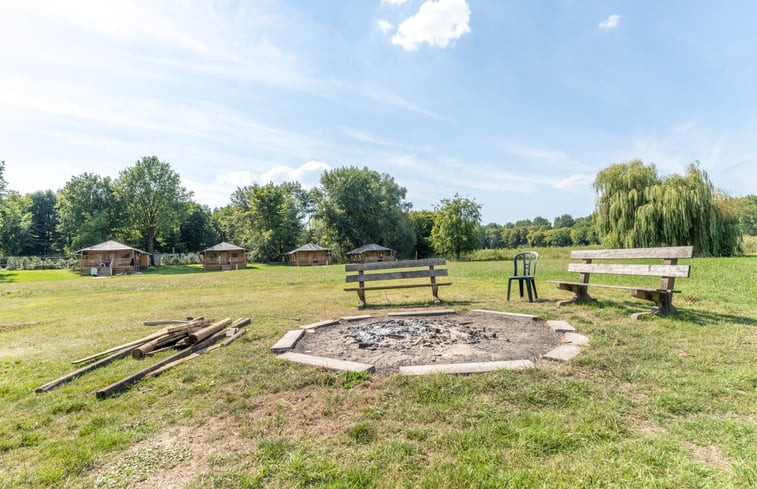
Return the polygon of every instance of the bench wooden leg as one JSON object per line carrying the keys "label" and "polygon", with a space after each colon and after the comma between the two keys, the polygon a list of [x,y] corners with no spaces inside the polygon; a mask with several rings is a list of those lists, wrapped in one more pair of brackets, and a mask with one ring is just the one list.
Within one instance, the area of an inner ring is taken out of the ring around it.
{"label": "bench wooden leg", "polygon": [[651,301],[655,303],[655,307],[651,311],[645,312],[635,313],[631,315],[632,319],[637,320],[645,316],[659,314],[664,315],[676,313],[677,309],[672,305],[673,293],[671,292],[659,291],[637,290],[633,289],[631,293],[632,296],[639,299]]}
{"label": "bench wooden leg", "polygon": [[366,307],[365,291],[363,290],[357,290],[357,292],[359,299],[358,309],[362,309]]}
{"label": "bench wooden leg", "polygon": [[596,300],[588,294],[588,286],[586,285],[564,284],[562,283],[557,285],[557,288],[564,290],[568,290],[574,293],[574,297],[568,300],[558,301],[557,305],[562,306],[576,302],[583,303],[596,302]]}
{"label": "bench wooden leg", "polygon": [[437,285],[433,285],[432,287],[432,291],[433,299],[435,305],[439,305],[441,302],[438,296],[438,287]]}

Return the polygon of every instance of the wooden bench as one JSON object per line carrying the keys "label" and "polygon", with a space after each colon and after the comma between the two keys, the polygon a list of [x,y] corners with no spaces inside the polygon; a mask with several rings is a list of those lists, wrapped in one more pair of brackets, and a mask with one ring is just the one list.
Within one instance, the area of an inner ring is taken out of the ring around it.
{"label": "wooden bench", "polygon": [[[548,281],[557,284],[557,288],[574,292],[574,296],[571,300],[557,302],[559,306],[574,302],[590,302],[595,300],[588,293],[588,287],[600,287],[630,290],[633,297],[654,302],[655,306],[650,312],[636,313],[631,316],[635,320],[643,315],[654,314],[667,314],[677,312],[672,304],[673,294],[681,291],[674,290],[675,277],[689,278],[689,265],[677,265],[678,258],[691,258],[693,254],[693,246],[644,248],[599,250],[573,250],[570,255],[570,259],[581,259],[583,263],[568,263],[568,271],[580,273],[578,282],[556,281]],[[589,283],[590,274],[611,274],[662,277],[659,288],[649,288],[632,286],[606,285]],[[593,259],[623,260],[662,259],[662,264],[653,264],[593,263]]]}
{"label": "wooden bench", "polygon": [[[446,259],[402,260],[396,261],[348,264],[345,267],[347,283],[358,283],[357,287],[344,288],[345,291],[357,291],[359,302],[358,308],[364,308],[366,304],[365,295],[365,290],[378,290],[421,287],[431,287],[434,303],[439,305],[438,288],[442,286],[451,285],[451,282],[437,282],[435,278],[449,275],[446,268],[434,268],[446,264]],[[428,281],[409,283],[405,282],[387,285],[366,285],[366,281],[370,284],[380,281],[407,279],[424,279],[429,279]],[[349,274],[349,272],[357,272],[357,274]],[[412,269],[410,270],[397,270],[399,269]]]}

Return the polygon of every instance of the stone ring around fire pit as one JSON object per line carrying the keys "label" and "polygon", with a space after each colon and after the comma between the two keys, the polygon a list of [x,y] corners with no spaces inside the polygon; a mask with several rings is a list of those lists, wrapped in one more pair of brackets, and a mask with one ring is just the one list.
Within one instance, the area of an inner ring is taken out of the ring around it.
{"label": "stone ring around fire pit", "polygon": [[390,374],[396,372],[406,375],[422,375],[436,373],[455,373],[464,374],[506,369],[518,370],[536,367],[532,360],[543,358],[558,361],[567,361],[580,352],[580,347],[589,343],[588,337],[579,334],[567,321],[543,321],[531,315],[484,310],[475,310],[459,313],[449,309],[390,313],[385,316],[363,315],[323,321],[288,331],[271,349],[279,358],[334,370]]}

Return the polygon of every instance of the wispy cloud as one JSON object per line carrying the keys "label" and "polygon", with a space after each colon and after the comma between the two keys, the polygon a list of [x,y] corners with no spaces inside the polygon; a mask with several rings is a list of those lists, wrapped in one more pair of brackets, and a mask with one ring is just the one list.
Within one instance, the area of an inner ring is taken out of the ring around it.
{"label": "wispy cloud", "polygon": [[381,0],[381,3],[384,4],[396,5],[400,5],[404,4],[407,0]]}
{"label": "wispy cloud", "polygon": [[403,21],[399,26],[397,32],[392,38],[391,42],[402,47],[408,51],[417,50],[420,45],[425,44],[444,48],[452,41],[470,32],[469,24],[471,12],[466,0],[427,0],[420,7],[417,13]]}
{"label": "wispy cloud", "polygon": [[377,21],[377,24],[382,33],[385,35],[394,27],[392,23],[386,20],[382,19],[381,19]]}
{"label": "wispy cloud", "polygon": [[602,30],[610,30],[618,27],[621,16],[617,14],[612,14],[607,18],[603,20],[597,25],[597,29]]}
{"label": "wispy cloud", "polygon": [[568,190],[576,192],[584,192],[591,189],[594,179],[594,175],[584,174],[573,174],[554,183],[553,188]]}

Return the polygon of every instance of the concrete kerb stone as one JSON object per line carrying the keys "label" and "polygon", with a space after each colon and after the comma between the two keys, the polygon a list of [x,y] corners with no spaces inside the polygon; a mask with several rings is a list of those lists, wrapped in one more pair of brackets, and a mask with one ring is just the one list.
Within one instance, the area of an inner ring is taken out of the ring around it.
{"label": "concrete kerb stone", "polygon": [[537,320],[538,316],[525,314],[498,311],[477,309],[474,309],[470,311],[473,312],[491,314],[516,318],[524,319]]}
{"label": "concrete kerb stone", "polygon": [[543,355],[543,358],[550,360],[558,361],[562,362],[566,362],[570,360],[578,354],[581,350],[581,348],[575,345],[563,344]]}
{"label": "concrete kerb stone", "polygon": [[386,315],[392,317],[409,316],[431,316],[452,314],[456,314],[456,311],[452,309],[438,309],[436,310],[413,311],[399,312],[391,312]]}
{"label": "concrete kerb stone", "polygon": [[376,316],[369,314],[365,315],[347,316],[346,316],[339,318],[342,320],[350,322],[366,319],[372,318]]}
{"label": "concrete kerb stone", "polygon": [[292,352],[290,351],[278,356],[279,358],[314,366],[322,367],[331,370],[374,373],[376,368],[372,365],[330,358]]}
{"label": "concrete kerb stone", "polygon": [[300,326],[300,329],[306,330],[310,330],[318,328],[332,325],[336,324],[340,321],[338,320],[326,320],[314,323],[313,323],[306,325]]}
{"label": "concrete kerb stone", "polygon": [[562,320],[548,320],[547,325],[552,328],[554,332],[561,333],[569,333],[567,332],[575,333],[577,330],[566,321]]}
{"label": "concrete kerb stone", "polygon": [[578,346],[583,345],[588,345],[590,341],[588,337],[578,333],[566,332],[563,336],[563,343],[570,344]]}
{"label": "concrete kerb stone", "polygon": [[305,334],[305,330],[301,329],[287,331],[281,339],[270,348],[273,353],[281,353],[293,349],[299,339]]}
{"label": "concrete kerb stone", "polygon": [[414,375],[426,375],[439,373],[458,374],[466,374],[487,372],[506,369],[507,370],[518,370],[534,368],[534,363],[529,360],[512,360],[508,361],[474,362],[469,363],[449,364],[403,366],[399,368],[400,374],[409,376]]}

